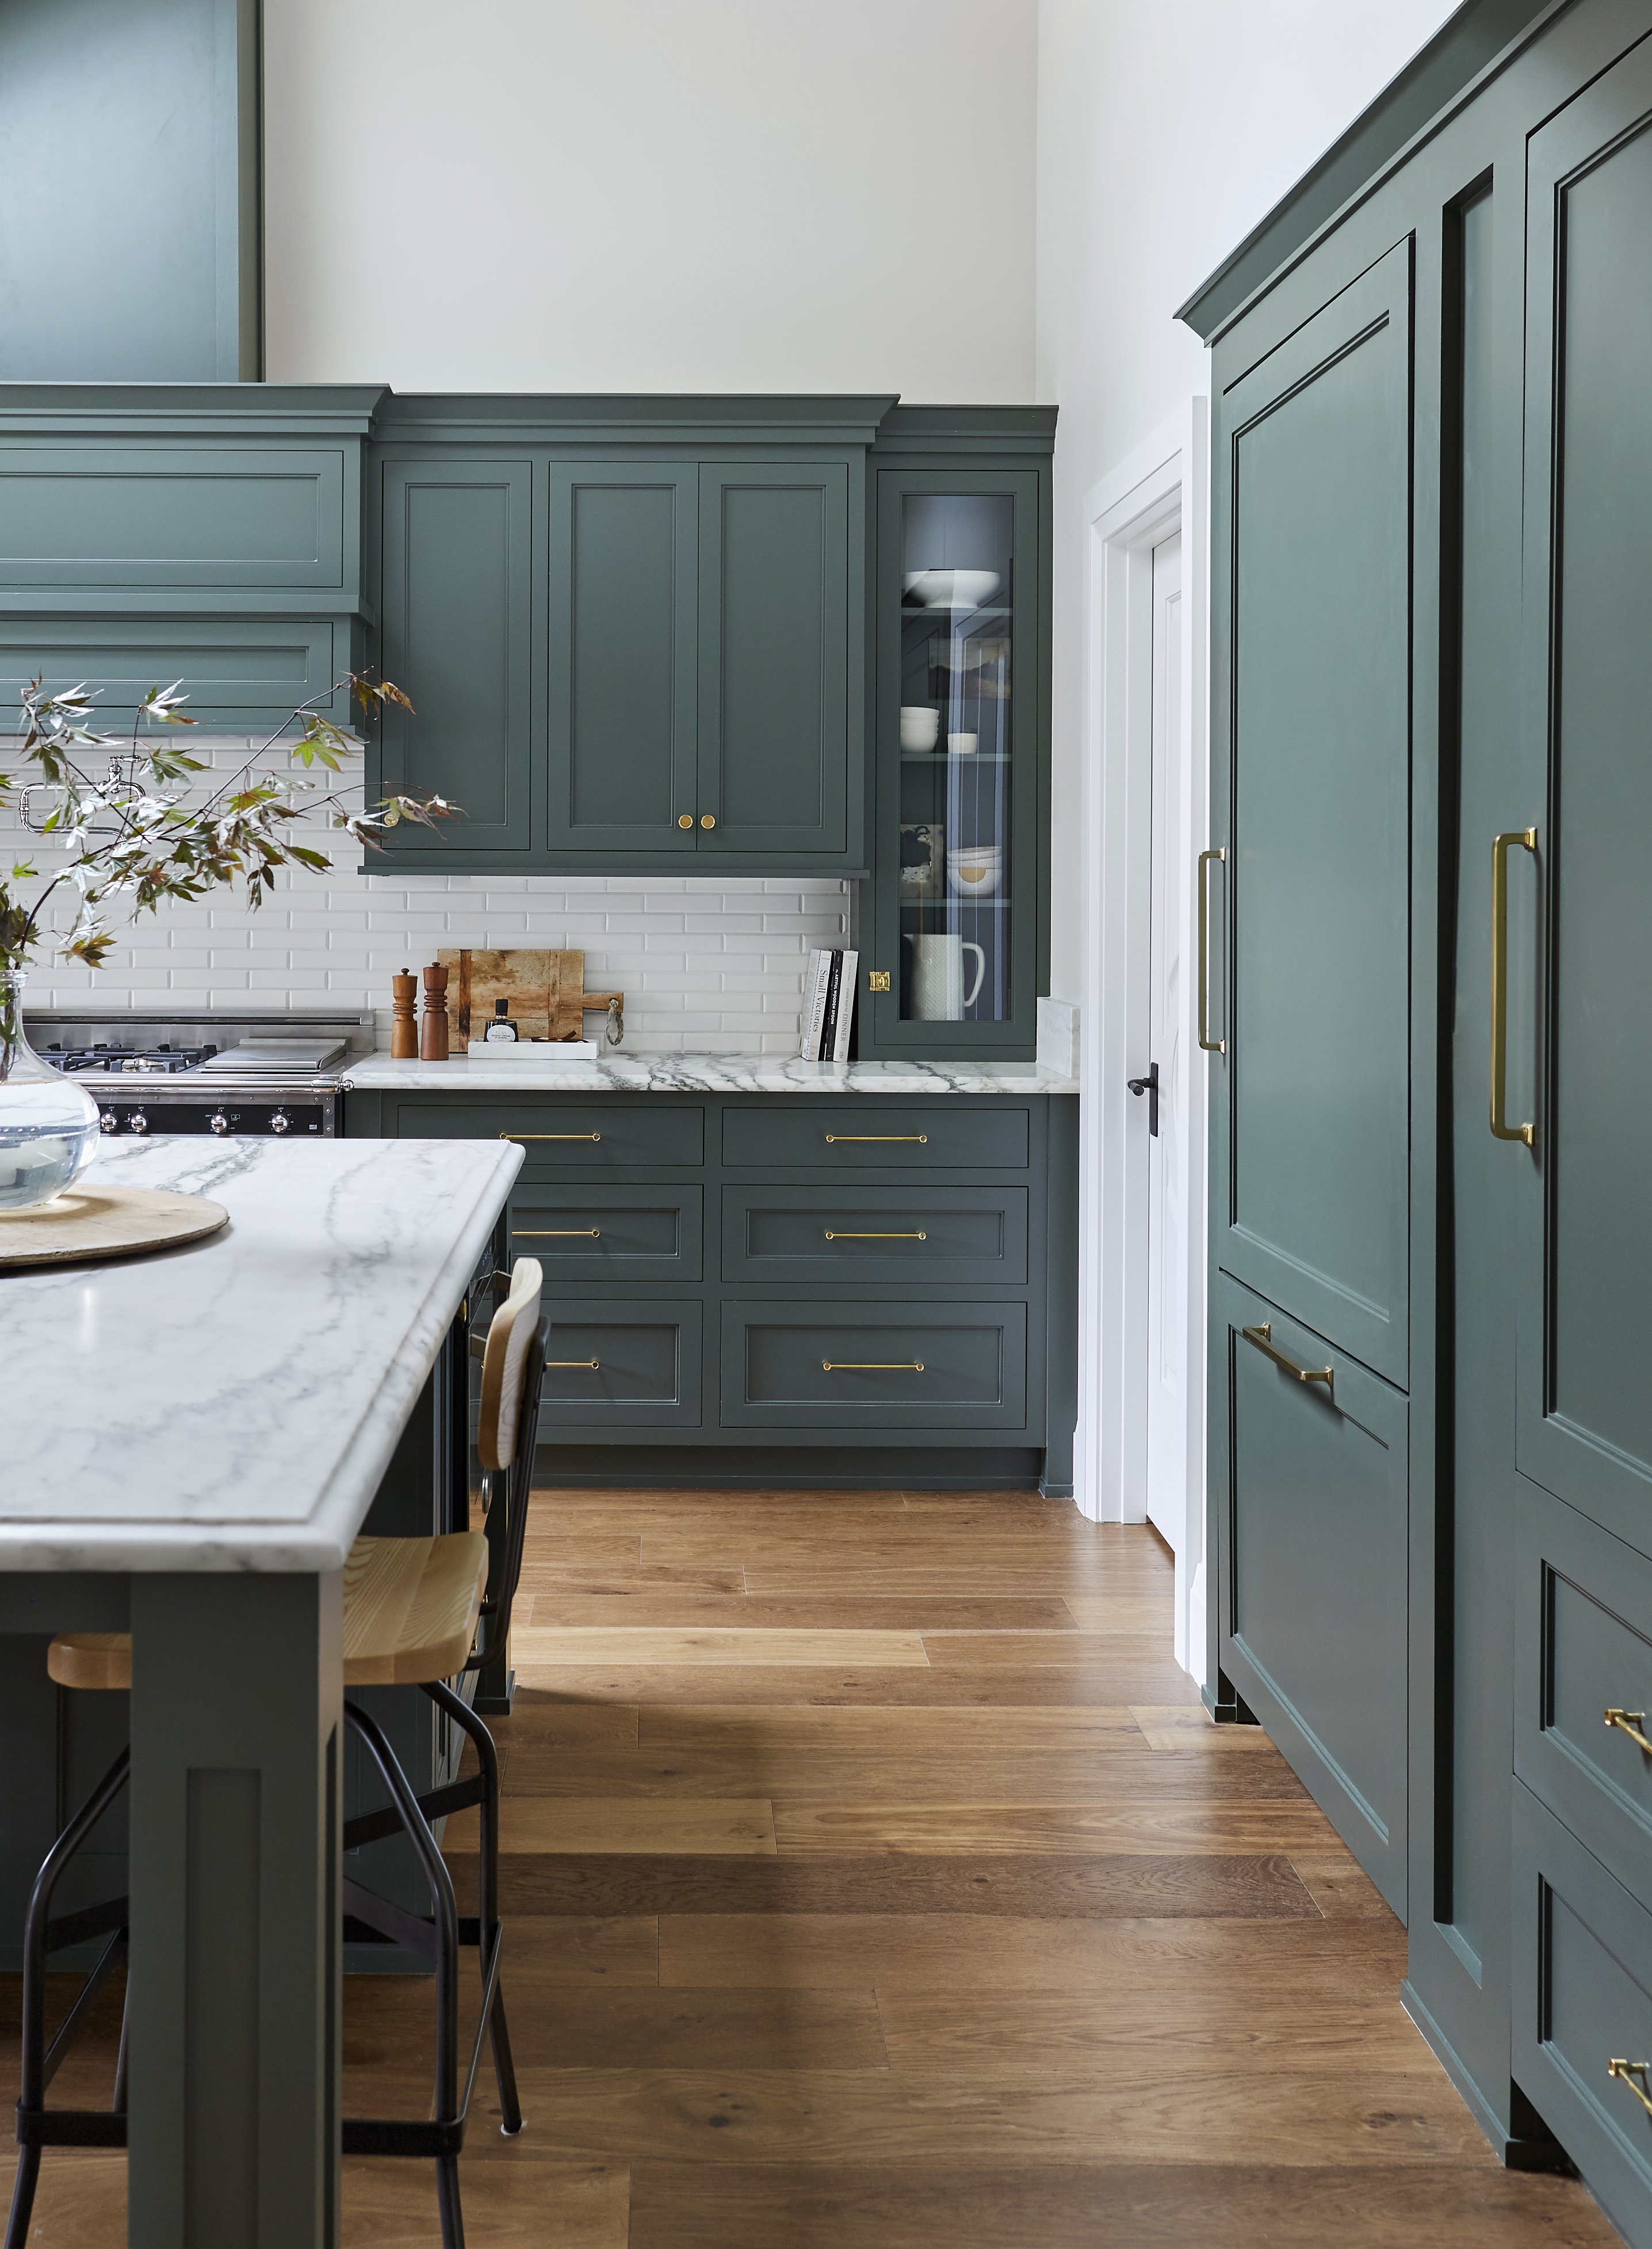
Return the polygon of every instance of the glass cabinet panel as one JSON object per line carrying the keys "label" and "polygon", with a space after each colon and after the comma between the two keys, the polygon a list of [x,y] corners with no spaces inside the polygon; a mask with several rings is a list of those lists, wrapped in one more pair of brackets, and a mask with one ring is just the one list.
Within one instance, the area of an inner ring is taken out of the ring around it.
{"label": "glass cabinet panel", "polygon": [[1005,1022],[1011,1015],[1015,943],[1011,814],[1014,725],[1015,501],[1010,493],[906,492],[901,498],[898,905],[900,945],[899,1021]]}

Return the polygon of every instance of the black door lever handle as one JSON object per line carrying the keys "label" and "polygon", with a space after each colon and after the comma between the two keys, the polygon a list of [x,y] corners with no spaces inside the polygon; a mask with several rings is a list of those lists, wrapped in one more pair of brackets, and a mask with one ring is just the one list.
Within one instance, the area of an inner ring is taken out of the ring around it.
{"label": "black door lever handle", "polygon": [[1134,1097],[1146,1093],[1148,1097],[1148,1128],[1151,1136],[1157,1137],[1159,1131],[1159,1069],[1156,1063],[1150,1063],[1146,1076],[1126,1081],[1129,1090]]}

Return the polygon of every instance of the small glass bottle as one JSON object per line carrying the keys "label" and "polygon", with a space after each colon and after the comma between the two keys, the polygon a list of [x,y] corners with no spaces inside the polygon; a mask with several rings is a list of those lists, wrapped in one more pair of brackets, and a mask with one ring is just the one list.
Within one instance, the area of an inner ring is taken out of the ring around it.
{"label": "small glass bottle", "polygon": [[508,1012],[508,1001],[504,996],[495,1000],[494,1019],[487,1026],[483,1040],[488,1043],[518,1042],[519,1034]]}

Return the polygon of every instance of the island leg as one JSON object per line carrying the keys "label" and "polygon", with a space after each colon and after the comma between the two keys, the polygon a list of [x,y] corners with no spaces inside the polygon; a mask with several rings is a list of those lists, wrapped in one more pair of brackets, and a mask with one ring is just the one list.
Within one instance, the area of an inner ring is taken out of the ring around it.
{"label": "island leg", "polygon": [[342,1723],[341,1574],[135,1574],[132,1579],[131,2016],[128,2242],[131,2249],[337,2249],[339,2235],[341,1989],[339,1878]]}

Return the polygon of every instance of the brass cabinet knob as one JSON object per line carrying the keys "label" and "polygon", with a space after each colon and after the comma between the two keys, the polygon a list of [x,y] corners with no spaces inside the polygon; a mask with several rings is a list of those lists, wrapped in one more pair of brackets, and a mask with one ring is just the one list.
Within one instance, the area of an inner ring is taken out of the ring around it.
{"label": "brass cabinet knob", "polygon": [[692,815],[685,814],[678,816],[677,824],[681,829],[691,829],[694,825],[694,818]]}
{"label": "brass cabinet knob", "polygon": [[867,987],[869,993],[888,993],[891,987],[891,972],[873,970],[868,972]]}
{"label": "brass cabinet knob", "polygon": [[716,823],[715,816],[708,814],[701,816],[700,825],[703,829],[713,829]]}

